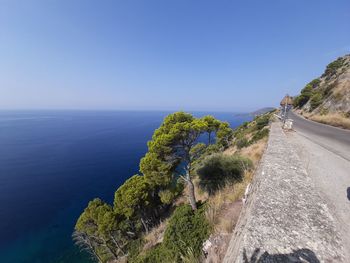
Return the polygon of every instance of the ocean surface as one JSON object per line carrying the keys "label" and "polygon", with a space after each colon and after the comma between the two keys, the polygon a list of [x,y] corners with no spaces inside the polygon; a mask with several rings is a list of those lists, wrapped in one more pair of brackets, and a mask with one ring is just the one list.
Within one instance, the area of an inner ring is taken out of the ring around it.
{"label": "ocean surface", "polygon": [[[154,131],[169,112],[77,111],[0,111],[0,263],[11,263],[91,262],[88,256],[80,251],[74,246],[71,236],[76,220],[91,199],[98,197],[112,204],[115,190],[128,178],[138,172],[139,159],[147,152],[146,142],[150,139]],[[194,115],[199,116],[210,114],[221,120],[228,121],[233,128],[252,118],[246,114],[237,116],[233,113],[215,113],[195,112]]]}

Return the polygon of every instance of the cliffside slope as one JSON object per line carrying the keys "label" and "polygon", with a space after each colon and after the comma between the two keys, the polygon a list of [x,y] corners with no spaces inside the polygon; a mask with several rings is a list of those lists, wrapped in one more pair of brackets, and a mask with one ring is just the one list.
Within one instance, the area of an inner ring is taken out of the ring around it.
{"label": "cliffside slope", "polygon": [[310,119],[328,124],[345,128],[350,128],[350,54],[341,57],[327,65],[325,72],[320,77],[313,80],[309,83],[301,90],[301,94],[294,98],[294,104],[295,108],[299,109],[301,114]]}

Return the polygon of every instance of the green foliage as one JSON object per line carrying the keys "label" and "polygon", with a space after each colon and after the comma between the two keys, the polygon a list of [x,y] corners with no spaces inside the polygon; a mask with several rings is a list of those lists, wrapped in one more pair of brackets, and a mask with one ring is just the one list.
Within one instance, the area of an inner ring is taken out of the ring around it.
{"label": "green foliage", "polygon": [[212,139],[212,134],[217,132],[219,130],[221,122],[213,117],[214,116],[208,115],[202,118],[202,120],[207,124],[207,128],[206,131],[208,134],[208,143],[211,144],[213,137]]}
{"label": "green foliage", "polygon": [[331,76],[335,74],[339,68],[340,68],[344,65],[344,61],[346,61],[341,57],[338,58],[338,59],[334,61],[327,65],[325,72],[324,72],[323,76]]}
{"label": "green foliage", "polygon": [[164,246],[163,244],[159,244],[149,250],[144,254],[139,256],[133,260],[128,260],[128,262],[133,263],[160,263],[167,262],[171,263],[172,262],[177,262],[175,261],[174,260],[173,253],[165,247]]}
{"label": "green foliage", "polygon": [[152,224],[151,220],[153,216],[153,212],[155,208],[159,203],[157,196],[153,194],[153,189],[148,183],[145,177],[139,175],[135,175],[130,178],[115,192],[114,207],[115,212],[124,216],[128,219],[140,223],[135,225],[137,228],[141,228],[141,223],[145,231],[148,231],[148,224]]}
{"label": "green foliage", "polygon": [[318,107],[322,102],[323,100],[323,94],[320,92],[316,92],[316,94],[315,92],[311,98],[310,103],[311,108],[310,109],[311,111]]}
{"label": "green foliage", "polygon": [[210,233],[210,227],[208,222],[205,217],[204,212],[205,207],[202,206],[194,212],[190,205],[183,205],[176,208],[167,225],[164,236],[164,239],[162,243],[157,245],[144,253],[134,257],[135,253],[130,257],[128,258],[128,262],[133,263],[147,263],[182,262],[182,256],[187,255],[188,249],[192,250],[195,257],[200,257],[202,245],[205,239],[206,240]]}
{"label": "green foliage", "polygon": [[112,208],[101,200],[97,198],[93,199],[95,200],[89,202],[87,207],[84,211],[80,216],[76,223],[75,228],[77,231],[84,232],[89,235],[98,235],[99,229],[99,223],[100,219],[104,216],[105,213],[108,213],[113,212]]}
{"label": "green foliage", "polygon": [[256,129],[259,130],[263,128],[269,124],[270,116],[271,115],[263,115],[256,118]]}
{"label": "green foliage", "polygon": [[[189,189],[189,199],[194,210],[195,208],[195,200],[193,186],[191,179],[192,166],[197,162],[206,151],[209,146],[198,141],[200,136],[207,133],[208,135],[208,145],[212,140],[212,135],[216,134],[216,145],[220,148],[225,148],[229,145],[233,132],[228,123],[219,121],[211,116],[206,116],[202,118],[195,118],[190,114],[183,112],[177,112],[167,116],[159,128],[154,133],[151,141],[148,142],[148,152],[140,163],[140,170],[144,175],[147,181],[152,185],[162,188],[168,188],[174,180],[179,175],[187,182]],[[171,192],[164,189],[160,195],[162,201],[168,204],[173,197]]]}
{"label": "green foliage", "polygon": [[318,88],[316,87],[320,84],[321,80],[318,78],[317,78],[313,80],[309,83],[307,84],[309,85],[313,88],[312,89]]}
{"label": "green foliage", "polygon": [[293,104],[293,106],[297,108],[298,106],[299,108],[305,105],[308,101],[310,97],[310,96],[303,94],[302,94],[298,96],[294,99]]}
{"label": "green foliage", "polygon": [[227,122],[221,122],[220,125],[216,135],[217,137],[217,144],[223,148],[225,149],[229,146],[231,139],[232,141],[233,134],[233,130],[232,130]]}
{"label": "green foliage", "polygon": [[203,242],[208,237],[210,232],[210,228],[209,224],[206,219],[204,213],[204,206],[200,207],[197,211],[193,211],[189,205],[182,205],[175,210],[172,216],[169,221],[165,232],[164,239],[163,243],[164,249],[169,250],[173,257],[174,261],[179,262],[181,255],[185,255],[188,249],[189,248],[193,249],[196,255],[200,255]]}
{"label": "green foliage", "polygon": [[264,129],[258,131],[254,134],[249,143],[250,144],[252,144],[268,136],[269,132],[269,129],[264,128]]}
{"label": "green foliage", "polygon": [[306,85],[302,90],[300,95],[295,98],[294,97],[293,105],[294,103],[294,107],[299,107],[299,108],[305,105],[309,100],[313,94],[313,90],[319,83],[320,82],[316,79]]}
{"label": "green foliage", "polygon": [[164,186],[170,183],[173,177],[175,171],[181,162],[185,161],[189,162],[189,152],[195,144],[201,133],[209,128],[207,125],[202,119],[195,119],[192,115],[182,112],[178,112],[167,116],[162,124],[154,133],[151,141],[148,142],[148,152],[145,157],[141,159],[140,166],[140,170],[144,175],[147,180],[157,185]]}
{"label": "green foliage", "polygon": [[[234,137],[236,138],[235,143],[236,146],[240,149],[248,146],[263,138],[268,135],[268,129],[264,129],[269,123],[271,117],[273,113],[274,112],[270,112],[265,114],[257,116],[253,121],[249,123],[245,123],[234,130]],[[252,136],[252,139],[249,140],[247,139]]]}
{"label": "green foliage", "polygon": [[112,259],[116,259],[120,256],[125,254],[123,249],[126,244],[126,238],[123,231],[126,229],[124,218],[113,211],[112,207],[97,198],[87,204],[89,205],[80,216],[76,223],[74,236],[77,243],[83,248],[88,248],[91,253],[101,261],[105,262]]}
{"label": "green foliage", "polygon": [[146,208],[150,205],[152,198],[150,188],[144,177],[138,175],[134,175],[125,182],[115,193],[114,208],[117,213],[125,215],[126,218],[130,218],[137,214],[139,209],[143,207]]}
{"label": "green foliage", "polygon": [[[92,200],[79,218],[75,227],[74,237],[79,244],[83,244],[83,248],[88,250],[100,261],[117,260],[128,251],[130,260],[140,259],[141,235],[157,223],[162,215],[178,195],[183,192],[184,184],[179,182],[178,178],[182,179],[187,183],[190,202],[193,210],[196,210],[196,202],[194,194],[194,185],[191,180],[194,165],[208,155],[221,150],[229,145],[232,135],[232,131],[228,123],[222,122],[211,116],[206,116],[202,118],[196,118],[186,112],[177,112],[167,116],[159,128],[155,130],[152,140],[148,142],[148,151],[140,162],[140,169],[142,175],[134,175],[115,191],[114,207],[112,207],[98,199]],[[156,261],[166,258],[169,253],[173,256],[180,257],[172,249],[162,245],[158,248],[142,256],[144,260],[156,258]],[[189,231],[199,223],[198,212],[193,212],[193,219],[188,219],[191,225],[187,226]],[[199,138],[204,135],[208,135],[208,144],[200,143]],[[198,229],[193,229],[196,236]],[[198,249],[195,238],[195,249]],[[184,235],[185,239],[191,237]],[[187,244],[191,239],[186,239]]]}
{"label": "green foliage", "polygon": [[167,204],[171,204],[177,197],[181,195],[184,189],[184,185],[182,180],[178,179],[172,186],[166,189],[160,191],[158,194],[160,198],[162,203]]}
{"label": "green foliage", "polygon": [[202,166],[197,170],[200,180],[199,184],[202,189],[210,194],[214,194],[218,190],[224,186],[228,181],[233,182],[237,182],[242,180],[245,169],[252,169],[252,162],[248,159],[237,155],[229,156],[222,154],[214,154],[205,159]]}
{"label": "green foliage", "polygon": [[143,261],[139,261],[139,255],[142,249],[142,247],[144,244],[144,242],[142,238],[138,238],[140,239],[137,239],[130,241],[127,248],[128,254],[128,262],[131,263],[141,262]]}
{"label": "green foliage", "polygon": [[242,138],[237,139],[235,143],[238,148],[241,149],[250,145],[250,144],[247,138],[244,137]]}
{"label": "green foliage", "polygon": [[161,158],[159,154],[154,152],[147,152],[145,156],[141,159],[140,164],[140,170],[147,180],[147,182],[153,186],[167,186],[170,182],[171,184],[172,176],[172,163],[168,162],[167,162]]}

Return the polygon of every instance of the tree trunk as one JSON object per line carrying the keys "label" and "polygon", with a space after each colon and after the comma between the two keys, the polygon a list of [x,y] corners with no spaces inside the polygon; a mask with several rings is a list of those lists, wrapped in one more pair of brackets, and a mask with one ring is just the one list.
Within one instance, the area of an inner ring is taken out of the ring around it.
{"label": "tree trunk", "polygon": [[141,216],[141,222],[146,232],[147,235],[149,231],[148,228],[147,224],[145,222]]}
{"label": "tree trunk", "polygon": [[187,181],[188,191],[188,198],[193,211],[197,210],[197,206],[196,202],[195,193],[194,185],[192,181],[188,175]]}
{"label": "tree trunk", "polygon": [[120,244],[119,246],[119,243],[115,238],[111,232],[110,234],[114,244],[116,245],[123,255],[125,255],[125,253],[121,246]]}
{"label": "tree trunk", "polygon": [[102,263],[103,262],[101,258],[98,254],[97,251],[96,251],[92,241],[91,241],[89,237],[87,237],[86,240],[86,244],[87,244],[89,248],[91,253],[97,258],[98,262]]}
{"label": "tree trunk", "polygon": [[107,249],[113,256],[116,261],[118,258],[118,256],[114,251],[107,243],[108,242],[104,242]]}

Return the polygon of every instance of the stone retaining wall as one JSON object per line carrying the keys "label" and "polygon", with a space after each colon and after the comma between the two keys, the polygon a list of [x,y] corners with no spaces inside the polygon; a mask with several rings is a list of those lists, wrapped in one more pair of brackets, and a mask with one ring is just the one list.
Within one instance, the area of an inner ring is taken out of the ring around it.
{"label": "stone retaining wall", "polygon": [[295,150],[288,141],[278,122],[272,124],[267,148],[249,190],[247,199],[223,262],[227,263],[284,262],[345,262],[340,236],[335,226],[334,219],[328,210],[326,203],[317,192]]}

